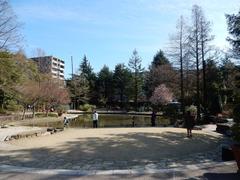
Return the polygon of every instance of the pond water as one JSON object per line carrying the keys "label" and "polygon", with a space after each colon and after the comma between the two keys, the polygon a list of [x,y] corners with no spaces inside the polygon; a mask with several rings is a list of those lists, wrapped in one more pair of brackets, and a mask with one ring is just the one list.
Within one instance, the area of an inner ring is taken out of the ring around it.
{"label": "pond water", "polygon": [[[99,114],[99,118],[98,125],[100,127],[132,127],[133,121],[134,120],[135,127],[147,127],[151,126],[151,116],[141,115],[125,115],[107,114],[109,115],[103,114]],[[88,128],[92,127],[92,115],[80,115],[74,120],[70,120],[68,127],[73,128]],[[63,127],[63,121],[59,121],[51,122],[43,121],[34,124],[35,126],[46,127]],[[157,116],[156,121],[156,126],[165,126],[169,125],[169,120],[164,118],[161,116]],[[31,125],[33,124],[28,124]]]}

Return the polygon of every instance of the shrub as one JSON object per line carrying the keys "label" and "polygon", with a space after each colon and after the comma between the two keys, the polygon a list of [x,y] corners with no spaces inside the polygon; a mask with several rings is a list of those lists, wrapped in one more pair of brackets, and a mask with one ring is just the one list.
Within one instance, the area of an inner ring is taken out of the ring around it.
{"label": "shrub", "polygon": [[60,116],[64,113],[65,113],[67,109],[66,106],[62,105],[60,105],[56,107],[56,109],[58,116]]}
{"label": "shrub", "polygon": [[175,123],[177,119],[179,119],[181,115],[180,110],[180,103],[171,103],[167,104],[164,108],[164,116],[168,117],[169,119],[170,117],[170,123],[173,124]]}
{"label": "shrub", "polygon": [[95,105],[85,104],[84,105],[80,105],[79,109],[83,111],[85,111],[89,112],[94,111],[92,110],[96,108],[96,106]]}
{"label": "shrub", "polygon": [[19,111],[23,109],[23,107],[21,105],[17,104],[17,102],[13,100],[8,100],[6,103],[6,109],[9,111],[15,111],[13,112],[18,111]]}
{"label": "shrub", "polygon": [[193,105],[186,107],[186,111],[190,111],[191,114],[196,115],[197,113],[197,107]]}
{"label": "shrub", "polygon": [[7,111],[1,108],[0,109],[0,114],[5,114],[3,115],[7,114]]}

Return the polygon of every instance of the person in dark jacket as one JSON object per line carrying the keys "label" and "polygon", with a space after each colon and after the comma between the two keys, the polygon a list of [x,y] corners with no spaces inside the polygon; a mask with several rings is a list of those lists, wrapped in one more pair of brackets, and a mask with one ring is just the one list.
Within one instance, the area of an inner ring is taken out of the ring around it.
{"label": "person in dark jacket", "polygon": [[187,137],[192,137],[192,130],[195,124],[195,116],[190,113],[192,112],[188,111],[186,112],[185,121],[185,125],[187,129]]}
{"label": "person in dark jacket", "polygon": [[154,127],[156,126],[156,112],[157,111],[153,110],[151,116],[151,126]]}

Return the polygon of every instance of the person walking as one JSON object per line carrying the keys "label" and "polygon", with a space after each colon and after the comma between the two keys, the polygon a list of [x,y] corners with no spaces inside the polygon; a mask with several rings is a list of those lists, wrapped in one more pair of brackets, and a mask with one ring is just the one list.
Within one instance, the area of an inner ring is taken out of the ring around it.
{"label": "person walking", "polygon": [[98,115],[97,111],[94,111],[93,116],[93,128],[97,128],[98,126]]}
{"label": "person walking", "polygon": [[63,124],[64,122],[64,127],[66,127],[68,125],[69,121],[66,116],[65,118],[64,116]]}
{"label": "person walking", "polygon": [[190,137],[191,139],[192,135],[192,130],[195,124],[195,116],[190,113],[192,112],[188,111],[186,112],[185,121],[185,125],[187,129],[187,137]]}

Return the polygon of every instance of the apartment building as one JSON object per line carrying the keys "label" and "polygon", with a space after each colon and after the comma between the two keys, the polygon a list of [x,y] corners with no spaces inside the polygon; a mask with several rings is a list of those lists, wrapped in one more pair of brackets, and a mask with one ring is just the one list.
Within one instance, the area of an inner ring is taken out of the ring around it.
{"label": "apartment building", "polygon": [[51,56],[45,56],[41,57],[36,57],[30,58],[36,62],[41,73],[48,73],[52,74],[52,77],[57,79],[64,80],[64,71],[65,65],[64,61],[58,58]]}

